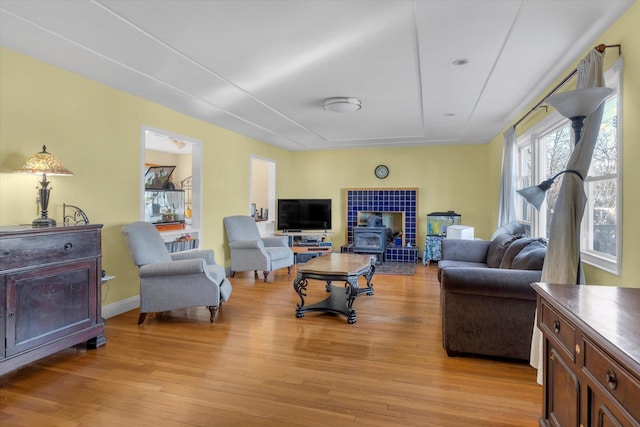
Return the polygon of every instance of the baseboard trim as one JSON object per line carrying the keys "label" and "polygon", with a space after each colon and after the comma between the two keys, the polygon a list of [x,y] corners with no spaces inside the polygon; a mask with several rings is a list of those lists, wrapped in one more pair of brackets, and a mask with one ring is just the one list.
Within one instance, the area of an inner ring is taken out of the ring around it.
{"label": "baseboard trim", "polygon": [[138,295],[127,299],[121,300],[111,304],[106,305],[102,307],[102,317],[107,319],[118,315],[135,309],[140,307],[140,296]]}

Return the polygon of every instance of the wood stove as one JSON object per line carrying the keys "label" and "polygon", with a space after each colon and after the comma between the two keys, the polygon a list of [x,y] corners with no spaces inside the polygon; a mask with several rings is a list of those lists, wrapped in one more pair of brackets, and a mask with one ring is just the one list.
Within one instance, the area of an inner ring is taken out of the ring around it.
{"label": "wood stove", "polygon": [[358,253],[376,254],[378,261],[383,263],[385,260],[385,255],[387,239],[387,227],[367,227],[357,226],[352,228],[354,233],[353,252]]}

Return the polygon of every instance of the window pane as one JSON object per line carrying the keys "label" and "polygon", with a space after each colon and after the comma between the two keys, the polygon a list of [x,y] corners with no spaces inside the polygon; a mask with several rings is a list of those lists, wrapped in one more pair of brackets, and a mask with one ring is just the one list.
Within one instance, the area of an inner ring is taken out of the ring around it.
{"label": "window pane", "polygon": [[603,117],[597,141],[595,146],[588,176],[602,176],[617,173],[618,144],[617,141],[617,97],[612,97],[605,102]]}
{"label": "window pane", "polygon": [[[516,198],[518,205],[518,212],[517,219],[522,222],[530,224],[532,220],[533,208],[523,197],[519,196]],[[532,185],[530,178],[527,177],[519,181],[519,189],[526,188]]]}
{"label": "window pane", "polygon": [[[522,189],[532,185],[532,152],[531,145],[527,145],[519,148],[518,152],[519,172],[517,188]],[[532,220],[532,207],[527,203],[523,197],[517,196],[516,201],[518,205],[517,212],[517,220],[530,224]]]}
{"label": "window pane", "polygon": [[520,160],[520,169],[519,176],[524,177],[531,178],[531,165],[532,159],[531,146],[527,145],[526,147],[522,147],[519,154]]}
{"label": "window pane", "polygon": [[[546,162],[545,166],[546,172],[545,180],[566,169],[565,168],[573,148],[571,140],[571,129],[568,123],[561,127],[543,136],[540,140],[546,155]],[[556,203],[562,180],[562,175],[551,187],[547,192],[546,197],[547,208],[546,213],[547,217],[546,224],[546,237],[549,237],[549,228],[551,221],[551,217]]]}
{"label": "window pane", "polygon": [[617,211],[616,207],[617,183],[617,179],[606,179],[608,180],[591,181],[586,184],[586,188],[589,199],[588,204],[588,208],[585,214],[591,217],[586,220],[587,231],[586,250],[590,250],[613,256],[617,256]]}

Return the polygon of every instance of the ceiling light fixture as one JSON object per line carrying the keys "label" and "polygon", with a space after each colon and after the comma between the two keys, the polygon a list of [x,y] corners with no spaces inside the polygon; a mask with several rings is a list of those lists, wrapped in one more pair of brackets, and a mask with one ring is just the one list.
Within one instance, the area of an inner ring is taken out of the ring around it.
{"label": "ceiling light fixture", "polygon": [[361,102],[359,99],[351,97],[331,97],[333,98],[328,98],[323,101],[324,109],[330,111],[341,113],[350,113],[355,112],[361,109]]}
{"label": "ceiling light fixture", "polygon": [[182,141],[175,139],[171,139],[171,142],[179,149],[183,149],[186,145],[186,143]]}
{"label": "ceiling light fixture", "polygon": [[452,62],[453,65],[460,66],[465,65],[469,63],[469,60],[467,59],[457,59]]}

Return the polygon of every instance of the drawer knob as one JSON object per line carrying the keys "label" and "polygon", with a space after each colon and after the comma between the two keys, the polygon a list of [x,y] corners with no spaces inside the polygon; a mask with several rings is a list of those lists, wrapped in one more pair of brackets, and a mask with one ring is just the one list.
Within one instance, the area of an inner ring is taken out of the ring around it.
{"label": "drawer knob", "polygon": [[556,320],[553,325],[554,332],[557,334],[560,332],[560,322]]}
{"label": "drawer knob", "polygon": [[608,386],[611,390],[615,390],[617,387],[617,379],[615,374],[612,370],[608,370],[607,374],[606,375],[606,382]]}
{"label": "drawer knob", "polygon": [[63,248],[65,252],[66,250],[67,252],[71,250],[73,246],[71,242],[64,244]]}

